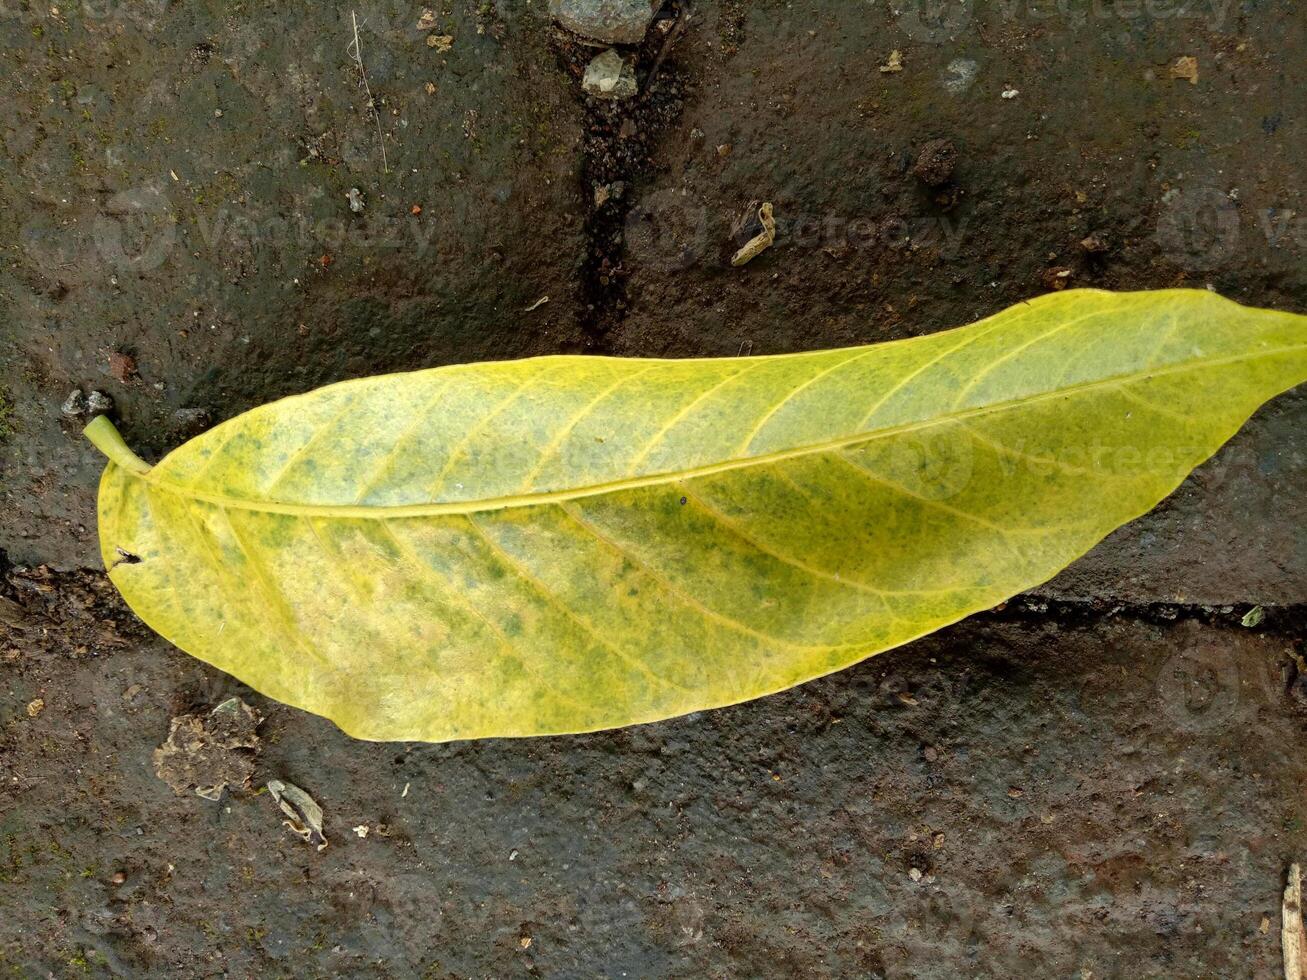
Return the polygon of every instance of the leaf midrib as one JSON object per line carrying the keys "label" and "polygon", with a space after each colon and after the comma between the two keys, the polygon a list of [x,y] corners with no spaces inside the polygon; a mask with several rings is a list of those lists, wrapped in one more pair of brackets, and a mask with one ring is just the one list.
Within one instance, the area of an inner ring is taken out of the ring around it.
{"label": "leaf midrib", "polygon": [[153,471],[133,475],[161,491],[228,508],[301,516],[384,520],[389,519],[475,513],[548,504],[650,486],[669,484],[751,466],[762,466],[787,459],[813,455],[937,426],[1036,404],[1097,389],[1105,389],[1202,368],[1213,367],[1307,350],[1307,343],[1220,358],[1194,358],[1161,368],[1125,373],[928,418],[764,454],[736,458],[684,469],[631,477],[562,490],[510,495],[474,500],[392,505],[381,505],[284,503],[223,495],[153,477]]}

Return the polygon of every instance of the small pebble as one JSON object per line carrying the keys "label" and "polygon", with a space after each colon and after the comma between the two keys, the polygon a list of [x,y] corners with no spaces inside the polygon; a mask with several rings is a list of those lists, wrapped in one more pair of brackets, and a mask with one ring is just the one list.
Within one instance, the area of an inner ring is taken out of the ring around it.
{"label": "small pebble", "polygon": [[1109,243],[1107,237],[1103,234],[1099,232],[1093,232],[1080,241],[1080,246],[1086,253],[1093,254],[1100,254],[1107,251],[1109,247]]}
{"label": "small pebble", "polygon": [[71,418],[75,418],[84,414],[86,410],[86,405],[84,396],[80,388],[74,388],[67,397],[61,406],[61,413],[66,417]]}
{"label": "small pebble", "polygon": [[976,79],[979,69],[978,63],[972,59],[958,58],[950,62],[946,68],[943,80],[943,88],[951,94],[958,95],[969,89]]}
{"label": "small pebble", "polygon": [[106,394],[97,390],[92,390],[87,397],[86,404],[86,414],[92,416],[106,414],[113,409],[113,399]]}
{"label": "small pebble", "polygon": [[584,37],[610,44],[636,44],[642,41],[654,14],[654,6],[647,0],[549,0],[549,12],[553,19],[564,28]]}
{"label": "small pebble", "polygon": [[357,187],[353,187],[345,194],[349,203],[350,210],[355,213],[362,213],[366,207],[360,191]]}
{"label": "small pebble", "polygon": [[585,92],[598,98],[614,100],[625,99],[635,96],[639,90],[633,63],[614,49],[608,49],[593,58],[586,67],[581,85]]}

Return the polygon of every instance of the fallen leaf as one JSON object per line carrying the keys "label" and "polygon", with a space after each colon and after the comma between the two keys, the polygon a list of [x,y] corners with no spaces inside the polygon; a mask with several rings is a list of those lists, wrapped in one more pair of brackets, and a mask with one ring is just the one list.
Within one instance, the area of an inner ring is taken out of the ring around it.
{"label": "fallen leaf", "polygon": [[588,731],[675,716],[775,692],[907,642],[1046,581],[1125,522],[1149,510],[1226,441],[1263,402],[1307,379],[1307,317],[1242,307],[1202,289],[1128,293],[1070,290],[1041,297],[966,327],[874,346],[772,357],[666,360],[565,356],[471,364],[354,380],[261,406],[198,435],[151,467],[132,454],[106,417],[85,430],[111,460],[100,483],[99,535],[106,568],[124,551],[138,558],[108,572],[134,612],[175,644],[271,696],[325,716],[361,738],[433,740]]}
{"label": "fallen leaf", "polygon": [[900,50],[896,49],[891,51],[886,64],[879,66],[880,73],[895,73],[903,71],[903,56]]}

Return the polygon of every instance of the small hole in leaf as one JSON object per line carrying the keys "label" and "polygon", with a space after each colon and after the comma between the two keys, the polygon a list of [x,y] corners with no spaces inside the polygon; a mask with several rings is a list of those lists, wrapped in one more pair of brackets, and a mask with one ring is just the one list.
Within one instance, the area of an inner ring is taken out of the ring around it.
{"label": "small hole in leaf", "polygon": [[137,564],[143,561],[141,557],[120,547],[115,547],[115,550],[120,557],[109,567],[110,571],[122,564]]}

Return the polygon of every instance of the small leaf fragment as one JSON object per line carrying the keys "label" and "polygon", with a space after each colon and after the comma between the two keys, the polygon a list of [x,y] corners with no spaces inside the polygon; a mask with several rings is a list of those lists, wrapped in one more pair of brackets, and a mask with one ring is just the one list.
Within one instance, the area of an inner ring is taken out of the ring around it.
{"label": "small leaf fragment", "polygon": [[762,230],[737,251],[731,260],[732,266],[739,267],[745,265],[772,245],[775,241],[776,225],[771,202],[766,202],[759,207],[758,219],[762,226]]}
{"label": "small leaf fragment", "polygon": [[273,779],[265,785],[286,818],[283,822],[291,831],[307,842],[314,845],[319,852],[329,846],[323,830],[323,810],[310,795],[295,785],[284,781]]}

